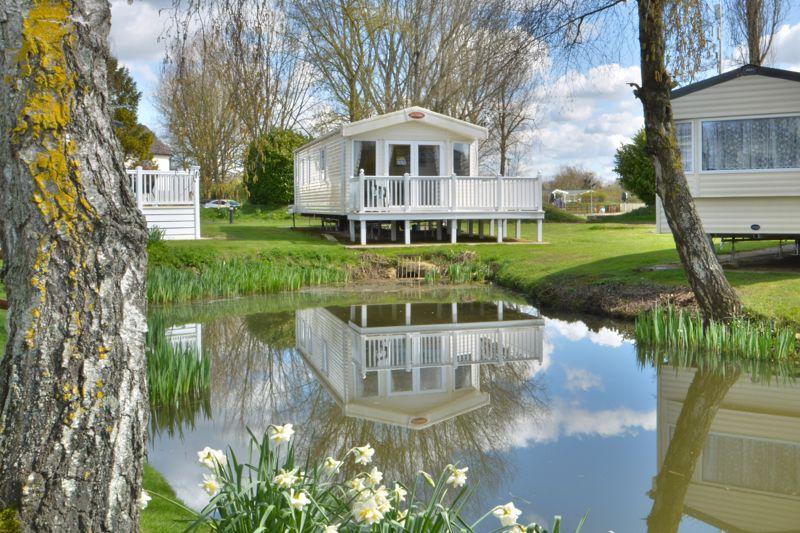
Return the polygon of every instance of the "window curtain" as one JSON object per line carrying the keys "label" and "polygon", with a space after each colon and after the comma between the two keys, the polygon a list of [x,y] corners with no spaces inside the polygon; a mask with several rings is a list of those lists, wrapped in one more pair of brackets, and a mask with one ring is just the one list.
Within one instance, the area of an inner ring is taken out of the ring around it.
{"label": "window curtain", "polygon": [[768,118],[715,121],[706,121],[702,122],[703,144],[703,170],[739,170],[784,169],[800,168],[800,117],[774,117]]}
{"label": "window curtain", "polygon": [[676,123],[676,135],[683,165],[684,172],[692,172],[693,170],[692,132],[692,124],[689,122],[683,122],[679,123]]}

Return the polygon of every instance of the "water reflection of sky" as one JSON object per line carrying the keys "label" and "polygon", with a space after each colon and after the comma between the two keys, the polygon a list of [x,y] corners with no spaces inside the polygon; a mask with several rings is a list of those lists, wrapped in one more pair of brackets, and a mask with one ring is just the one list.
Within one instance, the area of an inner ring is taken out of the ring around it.
{"label": "water reflection of sky", "polygon": [[[491,374],[512,384],[498,388],[491,404],[419,432],[346,417],[293,348],[268,345],[281,328],[294,334],[294,313],[222,317],[204,324],[203,345],[213,351],[212,419],[196,416],[193,427],[183,427],[181,434],[162,432],[151,439],[149,461],[170,481],[178,496],[191,506],[200,508],[208,500],[198,485],[203,471],[195,453],[206,446],[225,449],[230,444],[240,456],[246,454],[248,438],[245,426],[259,433],[270,423],[295,422],[302,445],[313,448],[312,437],[333,430],[333,439],[349,446],[347,439],[364,435],[407,443],[411,446],[444,441],[442,449],[449,450],[441,463],[463,460],[470,469],[470,483],[480,482],[476,501],[482,502],[476,516],[491,506],[512,500],[524,511],[523,520],[548,523],[556,513],[563,516],[569,532],[587,510],[591,514],[587,531],[637,532],[646,530],[645,520],[653,503],[648,495],[657,471],[657,376],[651,367],[639,368],[633,343],[611,326],[591,327],[577,319],[545,318],[541,361],[517,363],[516,372]],[[479,450],[453,449],[453,442],[462,442],[463,435],[471,436],[482,423],[491,429],[476,440]],[[680,531],[691,532],[714,531],[710,526],[693,519],[684,519]],[[379,463],[390,462],[391,444],[373,440]],[[344,435],[335,436],[336,424],[342,424]],[[514,399],[515,391],[530,397]],[[442,432],[455,432],[449,441]],[[514,385],[514,376],[521,376],[521,382]],[[254,323],[263,328],[255,334]],[[409,460],[398,456],[399,463]]]}

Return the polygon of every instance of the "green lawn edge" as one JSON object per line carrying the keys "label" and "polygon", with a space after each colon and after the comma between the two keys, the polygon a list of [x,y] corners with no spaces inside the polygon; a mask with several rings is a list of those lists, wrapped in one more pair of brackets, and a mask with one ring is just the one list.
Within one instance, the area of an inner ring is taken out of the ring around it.
{"label": "green lawn edge", "polygon": [[[145,464],[143,479],[143,488],[152,498],[146,508],[141,512],[140,523],[140,532],[145,533],[179,533],[185,531],[197,516],[180,505],[184,505],[177,497],[174,490],[161,473],[149,464]],[[169,500],[180,502],[179,506]]]}

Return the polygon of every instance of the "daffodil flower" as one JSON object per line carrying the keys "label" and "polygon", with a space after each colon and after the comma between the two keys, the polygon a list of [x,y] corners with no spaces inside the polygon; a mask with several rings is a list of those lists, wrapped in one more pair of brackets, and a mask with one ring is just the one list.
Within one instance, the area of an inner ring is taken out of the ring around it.
{"label": "daffodil flower", "polygon": [[446,482],[456,488],[462,487],[465,483],[467,479],[466,472],[468,471],[468,467],[460,468],[452,467],[451,465],[450,469],[451,473]]}
{"label": "daffodil flower", "polygon": [[378,522],[383,519],[383,513],[378,509],[378,505],[373,497],[361,500],[357,500],[354,505],[353,510],[353,514],[356,521],[360,523],[364,523],[370,526]]}
{"label": "daffodil flower", "polygon": [[375,452],[375,450],[368,444],[364,445],[366,446],[356,447],[351,450],[354,454],[355,458],[355,463],[365,465],[370,463]]}
{"label": "daffodil flower", "polygon": [[383,478],[383,474],[376,468],[378,467],[373,467],[366,477],[367,483],[371,486],[379,485]]}
{"label": "daffodil flower", "polygon": [[364,483],[362,479],[358,477],[356,477],[346,483],[352,491],[358,493],[364,491],[365,487]]}
{"label": "daffodil flower", "polygon": [[283,425],[276,425],[272,426],[270,439],[273,440],[277,444],[281,444],[290,440],[294,434],[293,425],[289,423]]}
{"label": "daffodil flower", "polygon": [[311,501],[303,490],[295,494],[294,490],[291,490],[288,496],[290,505],[294,510],[298,510],[302,511]]}
{"label": "daffodil flower", "polygon": [[323,533],[338,533],[339,531],[339,524],[333,524],[331,525],[324,526]]}
{"label": "daffodil flower", "polygon": [[143,510],[147,507],[152,498],[151,497],[145,490],[141,490],[140,496],[138,500],[138,504],[140,509]]}
{"label": "daffodil flower", "polygon": [[207,446],[202,450],[198,452],[197,451],[198,461],[211,470],[215,470],[219,467],[225,466],[227,461],[226,455],[220,450],[216,450]]}
{"label": "daffodil flower", "polygon": [[423,476],[423,477],[426,481],[431,487],[435,487],[436,485],[432,477],[426,472],[422,470],[418,471],[418,474]]}
{"label": "daffodil flower", "polygon": [[492,511],[493,515],[498,518],[502,526],[511,526],[516,524],[517,519],[520,515],[521,511],[515,507],[513,502],[506,503],[508,504],[498,506]]}
{"label": "daffodil flower", "polygon": [[220,487],[217,479],[214,474],[203,474],[203,482],[199,486],[205,490],[209,495],[213,496],[219,492]]}
{"label": "daffodil flower", "polygon": [[407,490],[400,485],[399,483],[395,483],[395,488],[394,486],[393,492],[394,496],[398,502],[404,502],[407,494]]}
{"label": "daffodil flower", "polygon": [[273,481],[278,487],[285,489],[291,487],[297,483],[299,479],[297,475],[296,476],[298,469],[296,468],[289,471],[282,469],[279,472],[274,478]]}
{"label": "daffodil flower", "polygon": [[339,461],[329,456],[325,460],[323,465],[323,469],[328,473],[332,473],[337,471],[340,467],[342,465],[342,461]]}
{"label": "daffodil flower", "polygon": [[406,523],[404,523],[408,513],[408,509],[401,511],[399,511],[396,520],[400,525],[404,527]]}

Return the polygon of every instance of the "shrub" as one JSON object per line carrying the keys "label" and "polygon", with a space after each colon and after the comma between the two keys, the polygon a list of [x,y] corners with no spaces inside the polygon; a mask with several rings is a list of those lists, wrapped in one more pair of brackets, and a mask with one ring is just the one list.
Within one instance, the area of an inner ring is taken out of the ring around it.
{"label": "shrub", "polygon": [[245,161],[244,183],[252,203],[268,205],[283,205],[293,203],[293,151],[307,142],[308,138],[291,130],[280,129],[272,131],[263,137],[252,142],[248,148]]}
{"label": "shrub", "polygon": [[[202,486],[212,497],[192,528],[208,525],[214,530],[229,532],[274,531],[313,532],[423,532],[428,533],[473,530],[486,519],[499,521],[497,531],[545,533],[546,529],[536,524],[521,525],[516,522],[521,513],[512,502],[497,506],[469,525],[462,512],[470,498],[472,491],[467,481],[467,468],[450,465],[434,480],[428,473],[420,472],[414,483],[408,485],[398,482],[384,485],[383,474],[375,467],[369,467],[374,451],[369,445],[354,448],[340,461],[330,457],[315,463],[298,461],[291,439],[294,433],[291,423],[283,426],[270,426],[261,440],[251,433],[250,457],[248,463],[240,463],[231,449],[227,454],[207,447],[198,453],[199,461],[212,472],[204,475]],[[365,469],[350,480],[342,480],[342,464],[350,458]],[[553,532],[560,531],[560,517],[555,518]],[[578,526],[579,532],[586,517]]]}
{"label": "shrub", "polygon": [[545,221],[549,223],[562,223],[585,222],[585,219],[576,215],[567,212],[550,204],[544,206],[545,216]]}
{"label": "shrub", "polygon": [[644,129],[641,129],[635,136],[632,143],[622,145],[617,151],[614,158],[615,164],[614,170],[620,177],[619,183],[627,190],[632,192],[650,207],[655,204],[655,172],[651,161],[645,150],[646,139]]}

